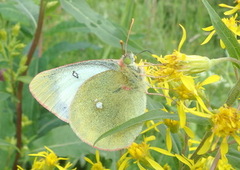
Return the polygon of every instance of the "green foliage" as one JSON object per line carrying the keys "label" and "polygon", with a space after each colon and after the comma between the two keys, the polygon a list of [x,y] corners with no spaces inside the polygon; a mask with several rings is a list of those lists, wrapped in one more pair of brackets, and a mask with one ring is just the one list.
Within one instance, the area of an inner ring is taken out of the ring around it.
{"label": "green foliage", "polygon": [[232,58],[240,59],[240,45],[237,40],[235,36],[234,35],[221,20],[221,19],[211,6],[209,5],[208,1],[204,0],[203,1],[203,2],[208,11],[213,25],[216,30],[216,31],[221,39],[223,40],[224,44],[225,44],[229,54]]}
{"label": "green foliage", "polygon": [[[240,49],[236,39],[220,20],[217,14],[221,9],[215,7],[216,13],[205,0],[204,2],[207,10],[201,10],[204,6],[200,0],[193,3],[189,0],[157,1],[127,1],[115,1],[105,0],[100,2],[92,0],[87,1],[81,0],[69,0],[51,1],[47,3],[43,30],[38,47],[35,52],[30,66],[26,66],[27,55],[36,31],[39,12],[39,4],[34,0],[7,0],[0,3],[0,163],[0,169],[11,169],[14,161],[14,156],[17,151],[21,152],[20,165],[27,167],[32,160],[27,154],[40,152],[46,146],[52,149],[58,156],[70,158],[71,162],[82,167],[88,167],[82,159],[85,155],[91,156],[96,150],[82,142],[73,132],[68,125],[55,117],[36,102],[29,92],[28,85],[32,77],[41,71],[63,65],[84,60],[112,58],[119,59],[121,55],[119,40],[125,41],[131,18],[135,18],[135,23],[128,44],[128,50],[138,53],[145,49],[157,54],[167,54],[176,49],[181,36],[181,31],[177,24],[182,24],[186,28],[189,38],[182,50],[186,53],[205,55],[211,58],[217,58],[226,55],[224,50],[217,48],[218,40],[211,41],[207,46],[199,46],[204,38],[201,28],[211,24],[207,11],[208,10],[212,23],[216,28],[218,35],[225,43],[230,56],[239,59]],[[164,107],[174,112],[175,110],[164,105],[163,99],[157,95],[148,98],[148,113],[127,122],[102,135],[99,139],[138,123],[142,123],[149,120],[161,120],[167,118],[178,120],[176,113],[170,116],[161,110]],[[225,102],[228,91],[234,85],[233,70],[230,64],[221,64],[213,68],[212,73],[222,75],[223,81],[216,86],[206,87],[207,94],[211,97],[211,101],[213,108],[218,106]],[[24,83],[22,104],[23,112],[22,130],[23,146],[21,151],[16,146],[16,108],[18,88],[20,81]],[[192,127],[201,134],[211,123],[206,119],[188,114],[187,119]],[[116,164],[120,156],[120,152],[107,152],[103,151],[100,156],[104,158],[105,167],[116,169]],[[166,125],[159,125],[160,133],[147,132],[158,136],[159,141],[152,141],[151,145],[166,146]],[[172,134],[173,148],[174,153],[181,153],[184,149],[181,143],[184,138],[179,138],[178,134]],[[227,155],[230,161],[235,167],[239,168],[240,156],[236,150],[231,149]],[[157,162],[170,164],[174,170],[179,166],[176,159],[171,160],[153,153]],[[150,57],[143,55],[138,56],[145,59]],[[217,2],[211,2],[212,6],[217,6]],[[142,141],[142,137],[138,137],[137,141]],[[210,72],[202,75],[207,77]],[[27,75],[22,74],[27,71]]]}

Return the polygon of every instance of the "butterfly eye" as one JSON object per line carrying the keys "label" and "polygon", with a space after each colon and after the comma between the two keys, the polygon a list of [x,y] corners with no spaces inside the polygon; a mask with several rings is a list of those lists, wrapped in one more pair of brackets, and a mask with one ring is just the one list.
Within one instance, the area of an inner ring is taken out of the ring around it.
{"label": "butterfly eye", "polygon": [[133,64],[135,59],[134,58],[134,54],[132,53],[128,53],[124,55],[123,60],[124,64],[128,65]]}

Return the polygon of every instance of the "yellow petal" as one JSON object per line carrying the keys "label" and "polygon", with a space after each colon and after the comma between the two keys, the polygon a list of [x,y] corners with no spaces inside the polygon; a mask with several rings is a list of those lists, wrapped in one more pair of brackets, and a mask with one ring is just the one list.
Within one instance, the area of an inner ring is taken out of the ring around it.
{"label": "yellow petal", "polygon": [[127,157],[127,158],[123,160],[118,168],[118,170],[125,170],[128,165],[128,161],[132,158]]}
{"label": "yellow petal", "polygon": [[224,15],[231,15],[238,11],[238,8],[234,8],[230,10],[225,12],[224,11]]}
{"label": "yellow petal", "polygon": [[54,153],[53,150],[52,150],[46,146],[44,146],[46,150],[47,149],[49,152]]}
{"label": "yellow petal", "polygon": [[238,144],[239,146],[240,144],[240,136],[239,136],[235,134],[232,135]]}
{"label": "yellow petal", "polygon": [[180,42],[178,48],[178,52],[180,52],[181,48],[183,45],[186,39],[186,31],[184,27],[180,24],[179,25],[182,29],[183,34]]}
{"label": "yellow petal", "polygon": [[215,31],[215,30],[211,32],[207,37],[207,38],[200,44],[203,45],[209,42],[213,35],[214,35]]}
{"label": "yellow petal", "polygon": [[196,99],[203,110],[211,115],[213,114],[208,110],[201,97],[197,96],[195,96]]}
{"label": "yellow petal", "polygon": [[180,101],[178,105],[177,106],[178,113],[180,120],[180,127],[183,128],[185,126],[186,122],[186,114],[184,110],[184,106],[183,101]]}
{"label": "yellow petal", "polygon": [[183,128],[184,130],[190,138],[194,138],[194,133],[191,129],[186,126]]}
{"label": "yellow petal", "polygon": [[149,127],[140,133],[142,134],[147,132],[152,129],[156,128],[158,126],[164,122],[162,121],[160,121],[156,123]]}
{"label": "yellow petal", "polygon": [[91,164],[93,165],[94,164],[89,158],[85,157],[84,156],[85,161],[86,161]]}
{"label": "yellow petal", "polygon": [[127,158],[128,152],[124,153],[118,161],[118,162],[122,162],[123,160]]}
{"label": "yellow petal", "polygon": [[206,31],[210,31],[214,30],[214,27],[213,26],[209,26],[209,27],[202,28],[202,30]]}
{"label": "yellow petal", "polygon": [[220,45],[222,49],[225,49],[226,47],[222,40],[220,40]]}
{"label": "yellow petal", "polygon": [[162,85],[160,87],[162,86],[163,87],[162,91],[163,91],[164,96],[167,96],[165,98],[167,102],[165,103],[170,106],[171,106],[172,101],[173,101],[170,96],[169,94],[169,90],[170,88],[168,82],[166,82],[164,81]]}
{"label": "yellow petal", "polygon": [[138,161],[137,164],[140,170],[146,170]]}
{"label": "yellow petal", "polygon": [[148,157],[145,157],[145,158],[152,167],[156,170],[164,170],[162,166],[152,159]]}
{"label": "yellow petal", "polygon": [[184,109],[192,114],[193,114],[200,117],[211,118],[211,115],[203,113],[203,112],[196,111],[192,109],[185,107]]}
{"label": "yellow petal", "polygon": [[172,146],[172,142],[170,130],[171,129],[167,128],[166,135],[166,141],[167,149],[170,153],[171,152]]}
{"label": "yellow petal", "polygon": [[144,142],[146,142],[147,144],[147,142],[155,140],[157,138],[153,135],[150,136],[145,138],[144,137]]}
{"label": "yellow petal", "polygon": [[209,77],[202,82],[201,81],[200,86],[203,86],[209,84],[214,83],[220,80],[221,78],[221,77],[217,75],[213,75]]}
{"label": "yellow petal", "polygon": [[196,92],[195,86],[194,83],[193,77],[189,76],[181,76],[181,80],[184,85],[187,89],[195,94]]}
{"label": "yellow petal", "polygon": [[100,162],[100,155],[98,150],[96,150],[96,161],[99,162]]}
{"label": "yellow petal", "polygon": [[221,156],[224,157],[225,157],[227,152],[228,152],[228,144],[226,136],[225,139],[224,137],[220,147],[221,151]]}
{"label": "yellow petal", "polygon": [[205,154],[210,148],[211,146],[212,140],[211,140],[213,136],[213,133],[212,135],[208,137],[202,146],[197,153],[199,155]]}
{"label": "yellow petal", "polygon": [[189,167],[191,169],[193,166],[193,161],[190,160],[184,156],[176,154],[175,155],[177,158],[179,160]]}
{"label": "yellow petal", "polygon": [[24,170],[21,166],[17,165],[17,170]]}
{"label": "yellow petal", "polygon": [[153,150],[168,156],[173,156],[175,155],[163,149],[155,147],[149,147],[149,149]]}
{"label": "yellow petal", "polygon": [[233,8],[233,6],[230,6],[226,4],[221,4],[223,3],[219,4],[220,7],[231,8]]}

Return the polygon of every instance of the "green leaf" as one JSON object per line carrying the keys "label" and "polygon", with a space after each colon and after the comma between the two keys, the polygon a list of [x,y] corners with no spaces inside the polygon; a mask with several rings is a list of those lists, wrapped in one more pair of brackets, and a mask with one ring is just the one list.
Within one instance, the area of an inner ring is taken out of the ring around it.
{"label": "green leaf", "polygon": [[232,58],[240,59],[240,45],[234,35],[231,30],[230,31],[224,23],[223,23],[221,19],[218,15],[210,5],[207,0],[202,0],[203,3],[207,9],[211,19],[211,21],[216,31],[220,38],[224,43],[229,54]]}
{"label": "green leaf", "polygon": [[35,29],[37,26],[37,18],[39,9],[38,9],[39,7],[35,4],[34,4],[32,0],[15,0],[13,1],[17,2],[16,8],[26,16],[34,27]]}
{"label": "green leaf", "polygon": [[[24,25],[33,25],[33,22],[31,18],[25,13],[27,12],[23,10],[22,7],[26,8],[30,7],[28,6],[30,5],[26,6],[25,7],[26,3],[24,3],[20,0],[18,0],[18,3],[9,1],[5,2],[0,2],[0,13],[4,19],[18,23],[20,23]],[[35,10],[35,8],[31,9],[34,10]],[[29,6],[33,7],[32,5]]]}
{"label": "green leaf", "polygon": [[[15,135],[15,125],[13,121],[14,119],[15,114],[14,105],[12,105],[9,101],[11,100],[6,100],[6,97],[4,101],[3,99],[0,103],[0,138],[5,139],[7,137],[11,137]],[[7,96],[9,96],[3,93],[0,94],[0,95]]]}
{"label": "green leaf", "polygon": [[13,144],[11,144],[1,139],[0,140],[0,163],[1,161],[0,165],[0,169],[5,169],[3,170],[12,169],[12,165],[14,161],[14,157],[13,155],[15,154],[16,150],[19,151],[17,147]]}
{"label": "green leaf", "polygon": [[43,147],[46,146],[53,150],[59,156],[75,157],[79,157],[83,154],[85,153],[94,152],[95,149],[82,142],[74,133],[68,124],[63,126],[57,127],[50,131],[45,135],[33,141],[30,145],[30,152],[32,153],[36,153],[46,149]]}
{"label": "green leaf", "polygon": [[228,159],[230,163],[233,167],[234,168],[239,169],[240,165],[239,167],[240,157],[240,152],[234,148],[236,147],[238,147],[234,145],[230,145],[230,147],[233,146],[235,147],[233,148],[230,148],[229,151],[226,156],[227,156]]}
{"label": "green leaf", "polygon": [[22,82],[28,84],[31,82],[32,78],[31,76],[19,76],[17,79],[17,80]]}
{"label": "green leaf", "polygon": [[225,103],[229,106],[233,105],[233,103],[237,100],[240,95],[240,78],[235,85],[231,90],[228,95],[228,97]]}
{"label": "green leaf", "polygon": [[97,50],[101,48],[99,47],[98,46],[91,43],[85,42],[70,43],[68,42],[60,42],[49,48],[43,53],[43,57],[50,57],[52,59],[56,58],[58,56],[62,53],[66,52],[70,52],[76,50],[83,50],[89,48],[93,48],[91,49]]}
{"label": "green leaf", "polygon": [[[74,16],[77,21],[86,25],[91,32],[95,34],[98,38],[107,43],[111,45],[116,47],[120,47],[119,41],[122,40],[126,40],[126,31],[125,31],[120,27],[115,25],[100,15],[90,8],[86,1],[82,0],[60,0],[62,6],[64,10],[65,10],[69,13]],[[134,51],[143,49],[138,45],[130,40],[129,43],[129,49]]]}
{"label": "green leaf", "polygon": [[0,149],[8,151],[9,148],[12,148],[18,151],[19,153],[20,151],[16,146],[16,145],[10,143],[5,141],[5,140],[0,139]]}
{"label": "green leaf", "polygon": [[0,92],[0,97],[1,95],[0,99],[0,102],[3,101],[7,100],[11,95],[8,93],[4,92]]}
{"label": "green leaf", "polygon": [[50,36],[57,33],[62,32],[79,32],[88,33],[91,31],[85,26],[87,25],[74,21],[76,20],[69,20],[71,21],[66,21],[62,22],[51,28],[44,34],[49,35],[50,35]]}
{"label": "green leaf", "polygon": [[[120,125],[115,127],[101,135],[95,142],[94,145],[100,140],[108,136],[123,130],[135,125],[140,124],[144,122],[149,120],[162,119],[168,119],[179,120],[178,115],[176,114],[170,114],[158,109],[159,110],[155,110],[145,113],[144,114],[134,118]],[[191,122],[195,122],[199,124],[208,124],[210,123],[206,118],[202,118],[189,114],[187,116],[187,121]]]}

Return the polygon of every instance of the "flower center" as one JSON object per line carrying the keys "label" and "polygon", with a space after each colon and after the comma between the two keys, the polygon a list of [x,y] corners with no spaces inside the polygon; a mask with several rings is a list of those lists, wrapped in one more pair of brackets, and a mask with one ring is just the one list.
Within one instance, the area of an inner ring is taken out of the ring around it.
{"label": "flower center", "polygon": [[237,133],[240,128],[240,111],[237,110],[237,109],[229,107],[221,107],[218,111],[217,113],[212,116],[212,121],[214,124],[213,129],[212,127],[213,134],[214,132],[217,136],[224,137],[231,135],[235,133]]}
{"label": "flower center", "polygon": [[141,160],[145,158],[145,157],[150,155],[149,152],[149,145],[145,142],[140,143],[142,144],[133,143],[128,149],[129,152],[132,157],[137,160]]}

